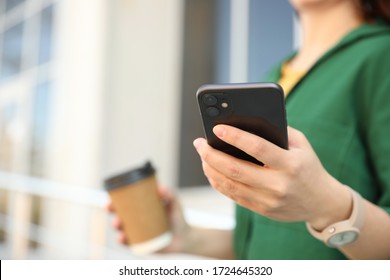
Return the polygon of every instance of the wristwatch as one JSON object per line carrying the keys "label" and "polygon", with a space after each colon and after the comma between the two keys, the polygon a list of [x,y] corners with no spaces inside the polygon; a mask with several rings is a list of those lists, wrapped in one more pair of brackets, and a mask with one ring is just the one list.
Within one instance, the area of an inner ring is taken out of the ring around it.
{"label": "wristwatch", "polygon": [[308,223],[305,223],[310,233],[316,238],[324,242],[328,246],[334,248],[340,247],[350,243],[354,241],[359,237],[360,231],[363,225],[365,213],[363,200],[360,194],[351,189],[353,207],[351,215],[349,219],[335,223],[330,225],[320,232],[316,230]]}

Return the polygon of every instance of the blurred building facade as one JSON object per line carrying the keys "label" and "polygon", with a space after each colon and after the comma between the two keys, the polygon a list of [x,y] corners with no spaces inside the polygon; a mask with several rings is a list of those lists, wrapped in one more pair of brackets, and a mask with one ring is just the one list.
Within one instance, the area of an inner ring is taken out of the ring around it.
{"label": "blurred building facade", "polygon": [[102,207],[106,198],[102,189],[102,180],[106,177],[151,160],[157,169],[160,183],[174,187],[206,185],[199,160],[192,147],[192,139],[203,135],[194,95],[197,88],[203,83],[259,81],[271,65],[291,51],[293,47],[293,14],[286,1],[218,0],[0,0],[0,258],[34,258],[34,250],[39,251],[42,258],[106,258],[122,256],[114,253],[119,251]]}

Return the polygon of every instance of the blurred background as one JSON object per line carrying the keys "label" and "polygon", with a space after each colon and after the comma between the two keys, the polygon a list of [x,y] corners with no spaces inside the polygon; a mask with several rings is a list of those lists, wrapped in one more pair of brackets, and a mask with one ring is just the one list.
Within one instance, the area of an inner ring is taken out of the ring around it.
{"label": "blurred background", "polygon": [[299,32],[288,0],[0,0],[0,259],[112,259],[133,258],[127,248],[116,243],[114,230],[110,226],[111,217],[103,210],[108,198],[103,189],[103,181],[106,177],[140,165],[151,159],[157,170],[160,183],[175,189],[182,200],[189,222],[205,226],[233,227],[233,204],[209,187],[202,173],[200,161],[192,146],[192,141],[203,134],[195,98],[196,88],[206,83],[261,81],[267,70],[276,62],[293,50],[299,40]]}

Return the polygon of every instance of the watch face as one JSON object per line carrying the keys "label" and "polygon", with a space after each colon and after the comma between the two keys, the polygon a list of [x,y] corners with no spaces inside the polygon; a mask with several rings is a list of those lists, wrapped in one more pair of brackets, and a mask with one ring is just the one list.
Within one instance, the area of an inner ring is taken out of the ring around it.
{"label": "watch face", "polygon": [[329,237],[328,243],[330,246],[335,247],[343,246],[344,245],[352,242],[357,239],[358,235],[358,233],[354,231],[344,231],[346,232],[341,232],[337,234],[336,234],[330,238]]}

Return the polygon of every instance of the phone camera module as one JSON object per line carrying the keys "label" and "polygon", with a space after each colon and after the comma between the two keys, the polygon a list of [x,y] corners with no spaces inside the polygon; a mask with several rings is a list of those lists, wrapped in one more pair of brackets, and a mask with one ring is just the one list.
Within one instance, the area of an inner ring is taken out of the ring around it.
{"label": "phone camera module", "polygon": [[204,104],[208,105],[209,106],[213,106],[217,104],[217,98],[214,96],[210,94],[205,94],[207,95],[204,95],[202,99],[203,99]]}
{"label": "phone camera module", "polygon": [[219,115],[220,113],[219,109],[215,107],[208,107],[206,110],[207,115],[211,117],[215,117]]}

